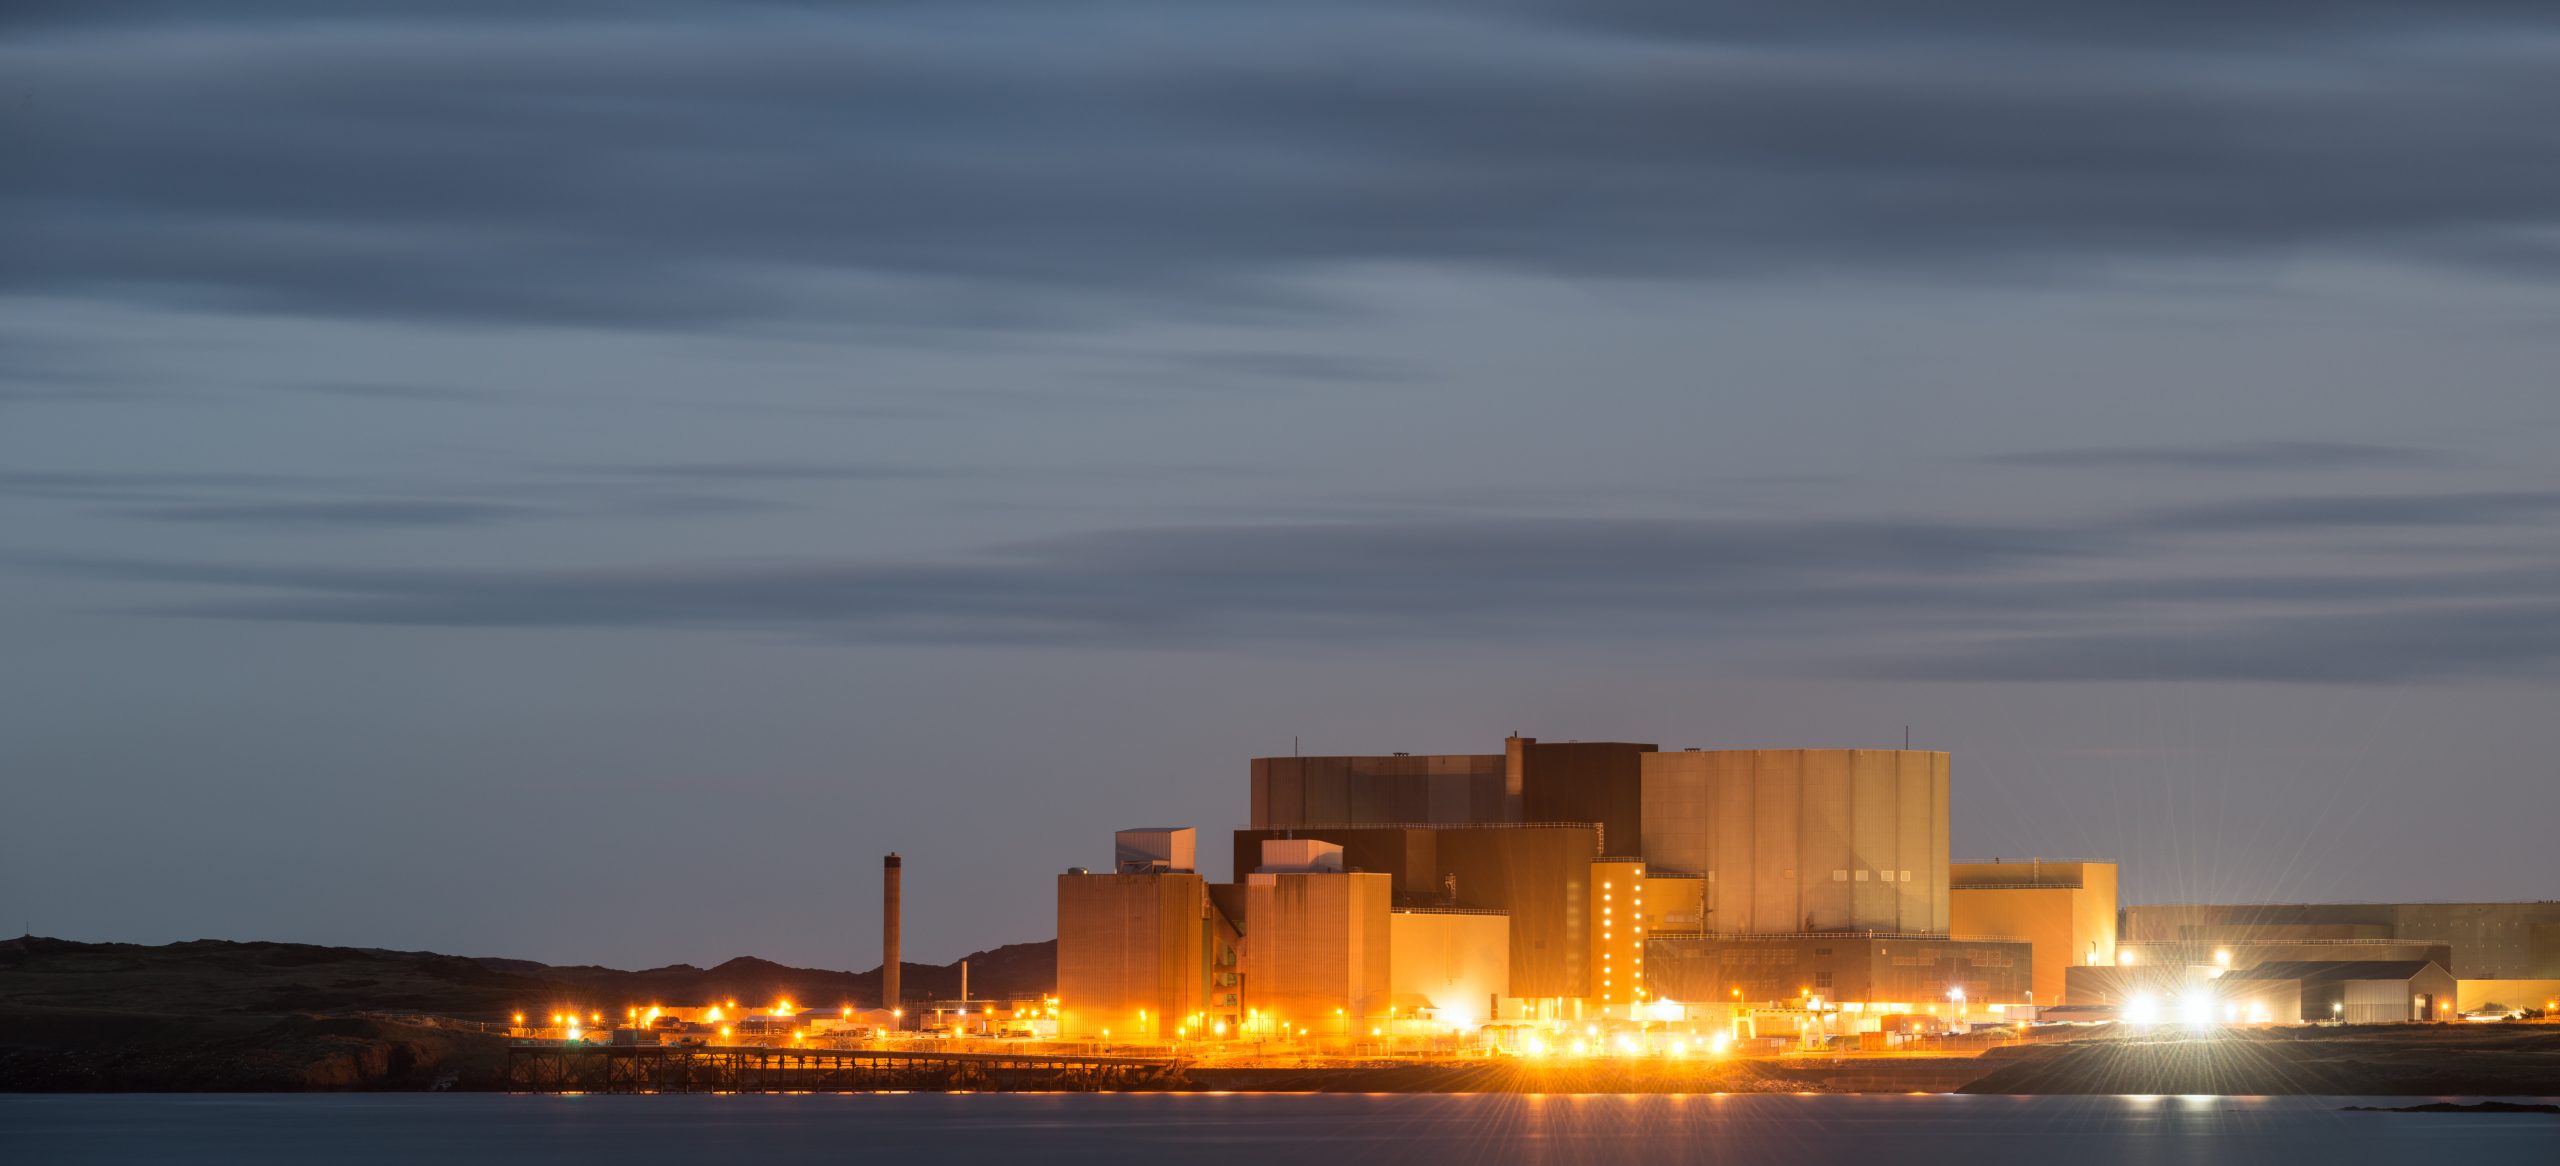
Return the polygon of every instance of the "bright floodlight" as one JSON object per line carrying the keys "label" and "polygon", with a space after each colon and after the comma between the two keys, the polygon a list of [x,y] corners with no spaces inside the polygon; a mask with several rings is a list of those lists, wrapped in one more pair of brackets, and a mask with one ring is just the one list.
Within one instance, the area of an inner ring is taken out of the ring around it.
{"label": "bright floodlight", "polygon": [[2181,999],[2181,1019],[2188,1027],[2201,1028],[2211,1026],[2214,1018],[2213,998],[2209,994],[2199,990],[2191,990]]}
{"label": "bright floodlight", "polygon": [[2128,1023],[2139,1026],[2147,1026],[2158,1022],[2159,1016],[2158,1001],[2148,993],[2137,993],[2128,1000],[2122,1012],[2123,1019]]}

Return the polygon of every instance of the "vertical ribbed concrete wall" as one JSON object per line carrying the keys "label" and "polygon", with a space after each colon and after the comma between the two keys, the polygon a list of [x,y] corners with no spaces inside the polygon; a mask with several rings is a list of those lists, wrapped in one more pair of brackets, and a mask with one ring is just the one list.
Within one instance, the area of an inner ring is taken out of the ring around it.
{"label": "vertical ribbed concrete wall", "polygon": [[1348,1035],[1364,1022],[1385,1016],[1390,1009],[1392,879],[1383,873],[1256,873],[1247,877],[1245,939],[1242,963],[1246,1005],[1278,1023],[1306,1029],[1309,1035]]}
{"label": "vertical ribbed concrete wall", "polygon": [[1117,1036],[1165,1036],[1203,1005],[1203,983],[1210,970],[1204,933],[1210,915],[1205,880],[1189,873],[1070,874],[1058,877],[1057,975],[1062,1034],[1091,1037],[1107,1030]]}
{"label": "vertical ribbed concrete wall", "polygon": [[1705,877],[1705,930],[1728,933],[1866,930],[1943,934],[1948,931],[1948,754],[1931,751],[1833,749],[1656,752],[1642,756],[1642,852],[1655,873]]}
{"label": "vertical ribbed concrete wall", "polygon": [[1249,821],[1256,828],[1377,824],[1460,824],[1506,820],[1502,755],[1394,755],[1254,758],[1251,763]]}

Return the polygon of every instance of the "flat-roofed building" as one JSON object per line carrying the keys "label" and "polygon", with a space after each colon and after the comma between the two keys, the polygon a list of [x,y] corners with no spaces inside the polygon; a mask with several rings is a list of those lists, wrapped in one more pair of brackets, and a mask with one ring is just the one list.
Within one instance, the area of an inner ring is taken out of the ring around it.
{"label": "flat-roofed building", "polygon": [[2112,862],[2031,860],[2024,862],[1956,863],[1949,867],[1949,920],[1952,933],[2020,938],[2029,942],[2033,966],[2031,987],[2036,1005],[2058,1005],[2066,999],[2065,975],[2069,966],[2111,966],[2116,960],[2118,913],[2118,868]]}
{"label": "flat-roofed building", "polygon": [[1506,793],[1514,821],[1592,823],[1599,827],[1601,847],[1613,854],[1640,855],[1642,807],[1642,759],[1659,748],[1651,743],[1615,742],[1545,742],[1515,735],[1505,740]]}
{"label": "flat-roofed building", "polygon": [[1598,855],[1598,829],[1593,825],[1481,824],[1406,828],[1288,828],[1238,831],[1235,836],[1235,869],[1248,872],[1259,865],[1262,845],[1273,839],[1315,839],[1340,845],[1344,868],[1386,875],[1398,905],[1502,911],[1507,915],[1510,945],[1509,993],[1525,1007],[1548,1016],[1571,1011],[1563,1002],[1589,996],[1592,986],[1592,862]]}
{"label": "flat-roofed building", "polygon": [[2343,1020],[2346,1024],[2452,1020],[2458,993],[2455,977],[2433,961],[2326,961],[2269,963],[2223,976],[2217,983],[2222,994],[2234,996],[2251,991],[2256,984],[2298,984],[2299,1011],[2293,1021]]}
{"label": "flat-roofed building", "polygon": [[1703,931],[1724,935],[1873,930],[1901,934],[1946,934],[1950,929],[1948,897],[1948,754],[1931,751],[1846,749],[1772,749],[1651,752],[1640,758],[1641,853],[1653,872],[1704,878]]}
{"label": "flat-roofed building", "polygon": [[1115,870],[1122,873],[1170,872],[1196,874],[1196,831],[1187,827],[1157,827],[1119,830],[1115,834]]}
{"label": "flat-roofed building", "polygon": [[1407,908],[1390,912],[1390,996],[1398,1019],[1410,1019],[1419,1011],[1425,1019],[1464,1030],[1502,1015],[1503,1001],[1509,997],[1509,918],[1501,912],[1459,908]]}
{"label": "flat-roofed building", "polygon": [[1235,1015],[1238,931],[1233,920],[1213,903],[1205,879],[1196,873],[1152,867],[1134,873],[1069,871],[1057,881],[1059,1031],[1064,1035],[1163,1038],[1199,1017],[1203,1025]]}
{"label": "flat-roofed building", "polygon": [[1391,879],[1385,874],[1331,870],[1262,870],[1246,875],[1243,966],[1248,1032],[1302,1030],[1308,1035],[1354,1035],[1393,1012],[1391,949]]}
{"label": "flat-roofed building", "polygon": [[1655,932],[1646,946],[1647,986],[1658,998],[1692,1004],[1715,1002],[1754,1004],[1819,997],[1826,1001],[1856,1003],[1867,1009],[1891,1005],[1898,1011],[1952,1011],[1956,992],[1977,1011],[1992,1005],[2025,1004],[2030,982],[2031,952],[2024,941],[1904,934],[1848,933],[1780,935],[1719,935]]}
{"label": "flat-roofed building", "polygon": [[2179,944],[2191,949],[2317,940],[2396,940],[2447,944],[2451,951],[2450,972],[2463,979],[2515,979],[2560,978],[2560,901],[2512,902],[2245,904],[2168,904],[2129,906],[2123,909],[2121,940],[2133,944]]}
{"label": "flat-roofed building", "polygon": [[2192,966],[2217,972],[2247,969],[2272,962],[2355,962],[2423,960],[2445,965],[2452,960],[2453,945],[2439,941],[2378,938],[2338,939],[2310,938],[2280,938],[2277,932],[2255,931],[2251,941],[2118,942],[2116,962],[2126,966]]}

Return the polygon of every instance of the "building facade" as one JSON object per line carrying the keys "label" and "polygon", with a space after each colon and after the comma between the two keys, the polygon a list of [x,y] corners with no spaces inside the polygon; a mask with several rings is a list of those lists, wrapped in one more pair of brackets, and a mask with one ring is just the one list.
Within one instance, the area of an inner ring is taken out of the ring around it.
{"label": "building facade", "polygon": [[2033,970],[2031,987],[2036,1005],[2057,1005],[2065,1002],[2067,969],[2074,965],[2107,966],[2117,962],[2118,872],[2114,862],[2032,860],[2025,862],[1959,863],[1950,865],[1949,914],[1951,932],[1964,935],[2013,937],[2030,945]]}
{"label": "building facade", "polygon": [[2128,907],[2123,910],[2122,939],[2130,944],[2182,944],[2190,948],[2320,940],[2391,940],[2441,943],[2450,946],[2452,959],[2446,970],[2462,979],[2519,979],[2560,978],[2560,901],[2375,904],[2171,904]]}
{"label": "building facade", "polygon": [[1077,1036],[1170,1037],[1198,1016],[1204,1024],[1234,1017],[1242,994],[1237,979],[1239,929],[1212,904],[1204,878],[1188,871],[1133,874],[1072,872],[1059,876],[1057,965],[1060,1033]]}
{"label": "building facade", "polygon": [[1657,873],[1697,876],[1705,880],[1702,931],[1720,934],[1849,931],[1933,934],[1948,933],[1948,754],[1925,750],[1785,749],[1658,752],[1640,758],[1642,855]]}
{"label": "building facade", "polygon": [[1393,1015],[1391,888],[1386,874],[1334,871],[1258,871],[1246,876],[1243,973],[1250,990],[1245,1020],[1247,1031],[1282,1034],[1283,1027],[1306,1034],[1354,1035]]}

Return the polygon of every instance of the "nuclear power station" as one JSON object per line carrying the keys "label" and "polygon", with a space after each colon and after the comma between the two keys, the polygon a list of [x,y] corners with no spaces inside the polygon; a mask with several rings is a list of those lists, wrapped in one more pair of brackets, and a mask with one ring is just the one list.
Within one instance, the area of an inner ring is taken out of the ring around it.
{"label": "nuclear power station", "polygon": [[1950,755],[1918,749],[1666,749],[1640,742],[1549,742],[1513,735],[1498,753],[1253,758],[1245,827],[1234,831],[1228,882],[1200,871],[1192,829],[1159,827],[1120,832],[1109,870],[1073,869],[1058,878],[1058,1032],[1069,1037],[1152,1040],[1548,1032],[1569,1026],[1707,1024],[1741,1038],[1760,1030],[1886,1033],[2051,1016],[2138,1016],[2166,1001],[2235,1021],[2441,1019],[2457,1006],[2452,967],[2498,976],[2476,990],[2538,1001],[2560,990],[2560,904],[2119,908],[2117,865],[2099,860],[1950,861]]}
{"label": "nuclear power station", "polygon": [[1898,749],[1679,750],[1632,742],[1546,742],[1514,735],[1499,754],[1265,757],[1250,763],[1248,826],[1234,833],[1232,882],[1212,883],[1196,869],[1191,830],[1124,831],[1113,871],[1073,870],[1058,879],[1061,1031],[1157,1037],[1299,1029],[1354,1035],[1465,1026],[1657,1019],[1704,1007],[1840,1001],[1919,1012],[1967,998],[1987,1006],[2033,1005],[2029,938],[1956,933],[1951,918],[1948,755]]}

